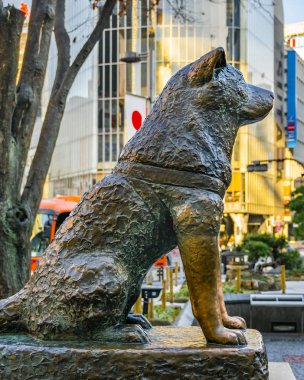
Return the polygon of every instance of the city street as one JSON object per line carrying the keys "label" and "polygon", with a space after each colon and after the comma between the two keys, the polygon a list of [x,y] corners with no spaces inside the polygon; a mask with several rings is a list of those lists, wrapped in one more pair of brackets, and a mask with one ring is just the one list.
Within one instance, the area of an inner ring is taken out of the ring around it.
{"label": "city street", "polygon": [[269,362],[285,362],[289,363],[294,374],[297,380],[304,380],[304,336],[299,334],[290,335],[288,334],[262,334],[263,336],[266,347]]}

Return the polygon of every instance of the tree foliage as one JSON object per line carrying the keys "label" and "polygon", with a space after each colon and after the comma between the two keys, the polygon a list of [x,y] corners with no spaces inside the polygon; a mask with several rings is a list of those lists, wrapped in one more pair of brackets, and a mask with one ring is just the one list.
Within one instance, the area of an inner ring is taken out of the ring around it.
{"label": "tree foliage", "polygon": [[251,262],[256,262],[261,257],[266,257],[269,255],[270,251],[270,247],[265,243],[261,241],[253,240],[248,240],[242,245],[242,249],[248,256],[248,260]]}
{"label": "tree foliage", "polygon": [[293,197],[289,205],[290,209],[294,212],[293,219],[294,226],[293,230],[296,238],[300,240],[300,239],[304,239],[304,186],[297,188],[292,194]]}
{"label": "tree foliage", "polygon": [[294,250],[285,250],[287,251],[281,253],[278,259],[278,264],[282,265],[286,265],[285,266],[287,270],[295,270],[293,269],[301,270],[303,266],[303,261],[299,252],[300,251]]}
{"label": "tree foliage", "polygon": [[271,256],[273,261],[274,265],[285,265],[287,270],[296,269],[302,269],[302,259],[299,252],[296,250],[287,250],[287,240],[284,236],[276,237],[266,233],[254,233],[246,235],[243,242],[238,248],[238,249],[248,254],[249,261],[256,262],[260,257],[264,257]]}
{"label": "tree foliage", "polygon": [[261,242],[265,244],[268,248],[268,253],[272,258],[275,262],[278,258],[283,249],[287,246],[287,241],[285,237],[284,236],[278,237],[278,238],[267,233],[254,233],[252,234],[248,234],[244,239],[242,246],[244,247],[248,246],[248,244],[254,241],[255,242]]}

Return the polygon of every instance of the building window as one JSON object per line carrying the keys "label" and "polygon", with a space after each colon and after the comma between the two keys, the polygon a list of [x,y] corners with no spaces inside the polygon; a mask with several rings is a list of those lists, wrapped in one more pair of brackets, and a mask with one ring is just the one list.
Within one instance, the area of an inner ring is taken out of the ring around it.
{"label": "building window", "polygon": [[240,62],[240,9],[241,3],[240,5],[240,0],[227,0],[226,15],[226,22],[228,27],[227,44],[228,61],[235,65]]}

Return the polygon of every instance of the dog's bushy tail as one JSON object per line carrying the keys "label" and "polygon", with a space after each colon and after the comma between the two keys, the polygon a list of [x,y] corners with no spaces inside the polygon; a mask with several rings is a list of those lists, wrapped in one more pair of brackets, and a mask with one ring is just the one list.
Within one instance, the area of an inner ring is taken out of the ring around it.
{"label": "dog's bushy tail", "polygon": [[8,298],[1,300],[0,303],[0,332],[19,331],[25,330],[25,324],[21,321],[22,299],[18,293]]}

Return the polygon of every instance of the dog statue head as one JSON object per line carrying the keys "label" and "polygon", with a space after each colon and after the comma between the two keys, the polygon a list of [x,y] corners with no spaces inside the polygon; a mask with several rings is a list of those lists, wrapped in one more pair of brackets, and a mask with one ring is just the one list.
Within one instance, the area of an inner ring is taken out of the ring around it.
{"label": "dog statue head", "polygon": [[[265,117],[272,110],[274,96],[272,92],[262,88],[246,83],[241,72],[226,62],[225,52],[223,48],[218,48],[201,57],[196,61],[179,70],[169,81],[165,87],[161,96],[161,100],[171,107],[176,107],[177,102],[184,103],[187,96],[194,106],[193,110],[206,114],[212,114],[213,117],[217,115],[224,115],[225,119],[230,121],[230,125],[241,126],[259,121]],[[179,98],[180,93],[183,99]]]}

